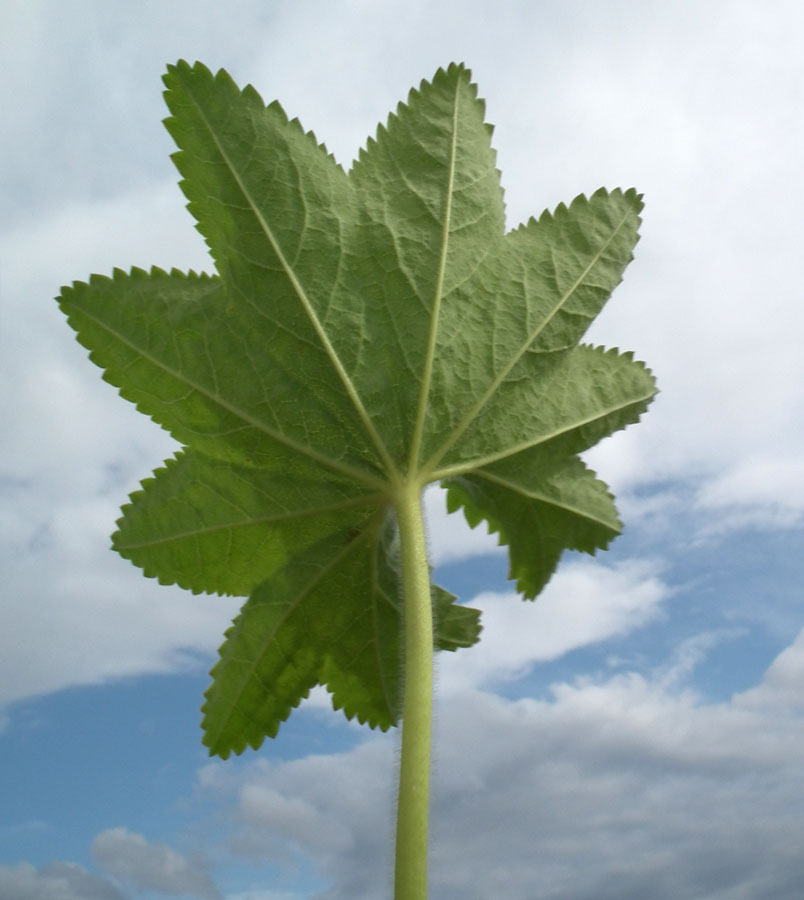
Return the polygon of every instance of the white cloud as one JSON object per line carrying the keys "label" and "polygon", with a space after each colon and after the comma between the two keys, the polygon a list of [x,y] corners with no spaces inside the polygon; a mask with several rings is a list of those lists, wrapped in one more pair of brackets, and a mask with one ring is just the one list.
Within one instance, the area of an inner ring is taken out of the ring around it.
{"label": "white cloud", "polygon": [[127,900],[126,896],[119,891],[113,884],[88,872],[82,867],[72,863],[54,862],[38,870],[27,862],[14,865],[0,865],[0,900]]}
{"label": "white cloud", "polygon": [[425,491],[423,504],[428,540],[428,552],[432,565],[439,565],[481,555],[497,554],[506,552],[506,548],[498,544],[498,535],[489,533],[486,524],[482,523],[473,529],[468,525],[461,509],[451,514],[446,511],[446,491],[435,484]]}
{"label": "white cloud", "polygon": [[782,528],[795,527],[804,520],[804,453],[800,456],[785,456],[770,453],[762,457],[752,456],[739,461],[703,486],[696,499],[702,509],[714,513],[710,529],[715,532],[737,525],[751,525],[766,528]]}
{"label": "white cloud", "polygon": [[[393,834],[390,817],[378,834],[374,812],[378,803],[391,803],[390,776],[386,765],[392,737],[386,736],[362,744],[352,751],[336,755],[318,755],[276,764],[259,761],[246,768],[249,774],[238,787],[237,810],[244,828],[232,846],[236,852],[255,858],[265,857],[266,851],[270,858],[278,861],[300,847],[322,861],[345,857],[359,848],[374,847],[379,851]],[[318,802],[319,795],[327,798],[324,804]],[[333,767],[337,774],[332,779]]]}
{"label": "white cloud", "polygon": [[73,685],[98,683],[108,679],[151,672],[185,671],[197,665],[195,653],[213,654],[221,639],[221,635],[240,603],[239,599],[200,595],[158,585],[108,550],[108,536],[117,515],[116,504],[109,498],[62,504],[37,523],[24,522],[2,555],[7,576],[4,584],[3,617],[7,623],[0,639],[0,701],[6,703]]}
{"label": "white cloud", "polygon": [[117,192],[120,184],[145,187],[154,170],[169,174],[171,142],[160,122],[164,115],[160,80],[166,65],[182,57],[229,65],[237,58],[251,58],[264,48],[265,28],[274,24],[276,13],[257,0],[232,0],[223,8],[205,1],[201,6],[184,1],[164,5],[156,0],[143,0],[136,9],[118,4],[97,4],[92,0],[76,0],[68,6],[41,0],[10,0],[3,5],[7,18],[0,45],[11,76],[0,85],[0,105],[7,114],[7,132],[1,149],[3,170],[11,175],[6,185],[9,218],[25,220],[44,208],[69,204],[72,199],[109,196]]}
{"label": "white cloud", "polygon": [[734,701],[737,706],[759,710],[783,709],[804,711],[804,693],[801,688],[804,683],[804,628],[792,644],[779,654],[767,671],[763,680],[759,685],[735,696]]}
{"label": "white cloud", "polygon": [[165,844],[148,842],[143,836],[119,827],[106,830],[97,835],[92,843],[91,850],[94,860],[116,879],[137,889],[154,890],[164,894],[179,896],[191,895],[199,900],[222,900],[222,895],[200,862],[189,860]]}
{"label": "white cloud", "polygon": [[[729,703],[703,704],[680,684],[629,673],[606,680],[555,684],[550,699],[510,701],[476,689],[454,694],[439,710],[434,772],[431,855],[431,893],[459,900],[483,900],[496,896],[527,900],[537,894],[547,900],[597,900],[604,895],[636,900],[649,896],[658,900],[754,900],[759,897],[798,900],[804,871],[798,839],[804,780],[800,759],[804,722],[795,690],[800,686],[803,634],[792,648],[779,656],[756,691],[773,690],[776,701],[772,706],[750,691]],[[394,739],[372,737],[351,752],[272,764],[260,760],[239,769],[236,802],[241,831],[234,847],[249,855],[281,861],[281,846],[308,854],[332,885],[321,897],[331,900],[366,900],[387,894],[392,863]]]}
{"label": "white cloud", "polygon": [[524,601],[515,593],[483,593],[471,599],[468,605],[481,609],[483,630],[480,642],[470,649],[439,656],[439,687],[447,696],[470,687],[488,687],[496,683],[521,677],[536,663],[558,658],[571,650],[625,634],[649,622],[659,614],[662,602],[668,596],[668,588],[661,582],[655,567],[647,563],[625,562],[611,567],[594,560],[569,562],[558,570],[536,601]]}
{"label": "white cloud", "polygon": [[442,733],[455,729],[450,748],[439,753],[439,771],[447,774],[436,808],[434,882],[454,898],[480,898],[500,894],[525,900],[537,889],[544,898],[595,898],[600,896],[673,898],[724,897],[796,897],[804,871],[793,841],[804,786],[797,748],[804,734],[801,720],[792,726],[787,717],[747,716],[734,707],[697,706],[691,697],[669,693],[637,676],[626,676],[605,683],[557,686],[553,703],[507,702],[488,696],[466,697],[443,715]]}
{"label": "white cloud", "polygon": [[[313,756],[277,764],[259,760],[239,771],[235,814],[241,828],[229,844],[233,854],[255,860],[263,859],[287,864],[301,853],[309,855],[314,869],[325,877],[344,860],[344,890],[363,884],[365,862],[370,860],[375,885],[379,885],[374,896],[388,896],[392,877],[387,865],[388,848],[393,841],[393,736],[386,735],[367,741],[348,753]],[[348,860],[362,860],[349,872]]]}

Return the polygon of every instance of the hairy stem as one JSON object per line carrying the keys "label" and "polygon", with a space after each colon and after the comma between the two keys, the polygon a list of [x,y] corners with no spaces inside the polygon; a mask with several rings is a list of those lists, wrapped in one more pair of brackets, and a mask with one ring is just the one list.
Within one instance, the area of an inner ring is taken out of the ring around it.
{"label": "hairy stem", "polygon": [[404,592],[404,694],[402,720],[402,741],[397,816],[395,883],[395,900],[427,900],[427,852],[433,670],[433,628],[430,586],[421,503],[421,488],[416,484],[403,486],[395,504],[400,534]]}

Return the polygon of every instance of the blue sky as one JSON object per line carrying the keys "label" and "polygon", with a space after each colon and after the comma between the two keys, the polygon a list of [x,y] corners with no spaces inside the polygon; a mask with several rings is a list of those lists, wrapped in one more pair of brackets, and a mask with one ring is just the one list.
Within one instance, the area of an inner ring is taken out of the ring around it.
{"label": "blue sky", "polygon": [[484,611],[484,638],[476,648],[438,659],[432,812],[431,896],[436,900],[567,900],[800,899],[804,873],[804,371],[800,212],[804,205],[804,63],[800,51],[804,12],[793,2],[475,2],[161,2],[11,0],[4,5],[0,99],[6,132],[0,147],[0,417],[0,744],[0,900],[369,900],[390,896],[397,740],[348,723],[317,690],[262,749],[225,762],[210,760],[200,742],[198,710],[218,643],[239,602],[159,586],[107,549],[120,504],[174,448],[171,439],[102,382],[52,300],[62,284],[133,265],[211,269],[176,183],[159,77],[179,57],[223,68],[303,120],[345,166],[410,88],[453,59],[470,65],[494,127],[509,227],[600,186],[635,186],[645,194],[644,226],[633,264],[588,338],[632,350],[654,368],[662,392],[643,422],[590,451],[588,461],[614,490],[626,528],[610,551],[593,559],[570,554],[535,605],[514,596],[496,540],[445,512],[437,490],[427,495],[430,549],[437,581]]}

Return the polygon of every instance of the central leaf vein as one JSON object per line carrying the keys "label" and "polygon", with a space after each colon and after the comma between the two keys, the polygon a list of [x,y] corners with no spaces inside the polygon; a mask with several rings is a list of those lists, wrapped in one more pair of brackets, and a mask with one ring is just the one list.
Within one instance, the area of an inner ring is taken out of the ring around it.
{"label": "central leaf vein", "polygon": [[302,510],[289,510],[264,516],[257,516],[241,520],[196,528],[159,536],[147,541],[127,542],[118,544],[122,549],[133,550],[159,545],[182,539],[210,534],[226,530],[233,531],[237,529],[270,524],[316,516],[361,506],[375,505],[384,499],[381,494],[370,494],[336,503],[312,507]]}
{"label": "central leaf vein", "polygon": [[418,470],[420,450],[422,442],[436,348],[440,310],[444,284],[449,243],[455,175],[457,150],[460,81],[456,81],[453,99],[453,109],[451,138],[445,194],[443,219],[437,275],[432,305],[430,326],[417,413],[413,431],[410,452],[409,469],[412,474]]}
{"label": "central leaf vein", "polygon": [[643,394],[630,397],[622,403],[596,411],[594,415],[574,421],[549,433],[490,454],[484,457],[478,457],[439,469],[434,469],[428,476],[428,480],[437,481],[467,473],[548,442],[590,424],[649,400],[654,396],[654,390],[649,390]]}
{"label": "central leaf vein", "polygon": [[555,508],[563,510],[581,518],[604,525],[610,524],[602,518],[591,514],[590,510],[578,507],[571,504],[560,502],[554,498],[526,488],[488,471],[480,471],[471,473],[478,477],[499,485],[504,488],[529,499],[544,503]]}

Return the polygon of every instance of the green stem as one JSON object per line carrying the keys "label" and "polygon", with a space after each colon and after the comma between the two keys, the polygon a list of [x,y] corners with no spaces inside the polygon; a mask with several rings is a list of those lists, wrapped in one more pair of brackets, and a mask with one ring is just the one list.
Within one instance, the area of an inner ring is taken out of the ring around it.
{"label": "green stem", "polygon": [[395,507],[400,532],[404,593],[404,694],[402,718],[402,741],[397,814],[395,882],[395,900],[427,900],[427,856],[433,664],[433,628],[430,585],[421,503],[421,488],[416,484],[403,486],[398,495]]}

